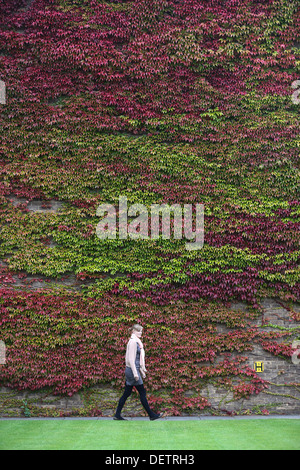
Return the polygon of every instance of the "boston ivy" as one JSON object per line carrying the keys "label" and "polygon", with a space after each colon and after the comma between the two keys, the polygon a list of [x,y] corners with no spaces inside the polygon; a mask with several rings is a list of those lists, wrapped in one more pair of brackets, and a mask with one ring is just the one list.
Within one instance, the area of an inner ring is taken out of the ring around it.
{"label": "boston ivy", "polygon": [[[211,380],[230,389],[237,398],[261,391],[265,385],[246,365],[244,356],[255,342],[276,356],[291,357],[289,332],[261,333],[242,312],[235,314],[229,307],[232,301],[245,301],[259,315],[261,298],[274,297],[283,301],[300,302],[299,253],[300,214],[299,191],[299,110],[291,98],[293,82],[299,78],[299,6],[296,0],[235,1],[161,0],[104,1],[17,0],[0,4],[0,79],[6,83],[7,105],[1,106],[0,183],[0,278],[1,288],[0,311],[1,337],[8,345],[8,363],[0,371],[1,384],[20,389],[54,388],[55,393],[72,393],[99,382],[113,382],[121,386],[124,345],[128,323],[138,320],[146,325],[150,365],[149,388],[162,393],[152,399],[163,404],[163,388],[171,388],[172,413],[209,406],[200,393],[200,381]],[[99,240],[95,232],[99,219],[95,212],[101,203],[117,204],[120,195],[126,195],[129,204],[205,204],[205,242],[202,250],[188,253],[182,240]],[[61,289],[31,292],[24,287],[27,273],[57,281],[72,272],[83,285],[80,294]],[[32,212],[27,205],[37,199],[46,203],[54,199],[64,203],[59,211]],[[231,333],[217,334],[216,323],[229,325]],[[14,288],[17,275],[23,283],[21,288]],[[25,199],[15,206],[11,196]],[[194,389],[194,396],[185,397],[185,391]]]}

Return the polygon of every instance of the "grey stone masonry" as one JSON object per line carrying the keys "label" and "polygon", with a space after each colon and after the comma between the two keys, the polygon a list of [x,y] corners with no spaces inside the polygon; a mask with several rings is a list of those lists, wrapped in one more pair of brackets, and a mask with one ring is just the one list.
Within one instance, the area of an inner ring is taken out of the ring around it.
{"label": "grey stone masonry", "polygon": [[[285,359],[267,352],[258,344],[252,344],[252,351],[247,351],[247,365],[253,369],[256,362],[263,362],[264,370],[258,375],[264,380],[268,382],[268,387],[257,394],[252,395],[247,399],[235,400],[232,391],[217,386],[213,383],[202,383],[201,396],[206,397],[210,404],[210,408],[194,412],[197,416],[214,414],[219,415],[234,414],[238,415],[251,414],[265,414],[263,413],[289,415],[300,414],[300,386],[299,381],[300,365],[294,364],[291,359]],[[0,388],[0,417],[19,417],[24,415],[24,402],[34,416],[92,416],[96,415],[106,417],[113,416],[121,391],[115,388],[113,384],[96,385],[88,390],[78,392],[71,397],[53,396],[50,391],[43,390],[33,392],[27,391],[17,391],[4,387]],[[299,337],[300,329],[300,324],[291,320],[290,310],[281,305],[281,302],[273,299],[267,299],[262,302],[264,313],[252,323],[268,331],[277,327],[292,329]],[[126,402],[123,415],[128,417],[143,416],[144,412],[137,396],[133,394]],[[232,305],[232,309],[247,309],[246,305],[236,303]],[[186,390],[184,396],[193,396],[193,391]],[[226,327],[219,325],[219,331],[229,331]],[[299,311],[299,305],[293,305],[294,311]],[[182,413],[182,416],[187,416],[191,413]]]}

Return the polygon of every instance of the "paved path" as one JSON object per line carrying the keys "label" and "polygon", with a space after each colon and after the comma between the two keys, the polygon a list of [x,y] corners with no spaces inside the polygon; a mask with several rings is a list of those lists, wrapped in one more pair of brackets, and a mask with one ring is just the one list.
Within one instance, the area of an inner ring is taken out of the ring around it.
{"label": "paved path", "polygon": [[[205,420],[238,420],[261,419],[300,419],[300,415],[249,415],[245,416],[201,416],[179,417],[169,417],[169,416],[161,418],[162,420],[167,421],[177,421],[198,420],[200,421]],[[51,418],[38,417],[34,418],[14,417],[16,418],[0,418],[0,421],[15,420],[24,420],[28,421],[37,420],[87,420],[100,420],[105,421],[114,419],[111,417],[73,417]],[[149,421],[149,418],[145,417],[129,417],[123,416],[129,421]]]}

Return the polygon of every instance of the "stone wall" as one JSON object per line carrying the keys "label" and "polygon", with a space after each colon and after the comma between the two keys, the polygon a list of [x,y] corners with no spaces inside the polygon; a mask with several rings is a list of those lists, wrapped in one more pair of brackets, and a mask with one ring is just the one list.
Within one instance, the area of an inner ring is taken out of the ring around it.
{"label": "stone wall", "polygon": [[[207,398],[212,406],[196,413],[201,414],[206,414],[222,415],[230,413],[237,414],[259,414],[263,413],[276,414],[300,414],[300,388],[299,379],[300,365],[296,365],[292,361],[281,358],[265,351],[258,344],[253,344],[253,350],[246,353],[249,367],[254,368],[254,363],[261,360],[264,364],[264,370],[259,376],[269,382],[268,387],[257,395],[253,395],[248,399],[234,400],[232,393],[225,389],[216,387],[214,383],[205,381],[202,384],[201,395]],[[118,389],[112,384],[94,386],[87,390],[81,391],[71,397],[53,396],[49,390],[44,390],[36,392],[12,390],[4,387],[0,389],[0,417],[19,417],[27,415],[34,416],[112,416],[122,391]],[[265,314],[253,322],[259,327],[268,330],[279,328],[285,328],[292,329],[296,337],[300,335],[300,324],[292,321],[289,311],[274,299],[267,299],[262,302]],[[133,393],[126,403],[123,412],[124,416],[145,416],[145,412],[141,406],[137,393]],[[235,303],[231,308],[240,310],[248,307],[240,303]],[[220,332],[229,330],[222,325],[218,325]],[[166,389],[159,391],[167,397],[170,392]],[[192,396],[193,391],[185,391],[186,396]],[[294,305],[293,309],[300,312],[299,305]],[[148,395],[151,403],[151,394]],[[221,356],[216,360],[222,360]]]}
{"label": "stone wall", "polygon": [[[212,406],[197,413],[202,414],[251,413],[300,414],[300,385],[299,381],[300,365],[293,364],[291,360],[282,359],[265,351],[257,344],[253,344],[253,350],[247,353],[249,367],[254,368],[254,363],[258,361],[264,363],[264,371],[260,374],[261,378],[269,382],[268,388],[257,395],[253,396],[248,399],[234,400],[231,392],[206,381],[202,382],[201,396],[206,397]],[[48,389],[36,392],[12,390],[4,387],[0,389],[0,417],[18,417],[26,415],[41,416],[112,416],[121,393],[112,383],[105,385],[98,385],[69,397],[54,396]],[[289,310],[283,306],[281,302],[274,299],[265,299],[262,303],[264,313],[253,324],[268,331],[274,329],[283,328],[292,330],[295,338],[300,338],[300,324],[292,321]],[[82,281],[77,279],[73,273],[66,274],[60,279],[50,280],[41,275],[35,276],[26,273],[12,274],[15,287],[22,287],[29,289],[50,288],[54,285],[59,285],[68,289],[80,291],[82,286],[93,282],[93,280]],[[30,201],[10,194],[7,198],[15,205],[24,204],[30,212],[57,212],[63,207],[63,203],[53,200],[47,202],[37,199]],[[146,415],[139,401],[137,393],[133,393],[126,403],[123,415],[132,416]],[[242,303],[233,303],[231,308],[240,310],[247,309],[247,305]],[[222,325],[218,325],[218,332],[230,331]],[[300,305],[292,305],[293,310],[300,313]],[[164,396],[168,396],[169,390],[160,390]],[[185,392],[186,396],[193,396],[193,390]],[[7,262],[0,260],[0,265],[6,266]],[[54,246],[52,240],[50,246]]]}

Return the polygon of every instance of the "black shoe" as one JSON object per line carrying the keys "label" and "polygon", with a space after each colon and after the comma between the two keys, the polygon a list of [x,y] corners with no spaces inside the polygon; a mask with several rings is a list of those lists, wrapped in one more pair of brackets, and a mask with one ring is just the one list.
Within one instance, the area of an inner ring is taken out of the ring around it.
{"label": "black shoe", "polygon": [[155,417],[151,417],[150,420],[156,420],[163,417],[164,413],[162,413],[164,412],[160,413],[156,416]]}
{"label": "black shoe", "polygon": [[121,420],[128,421],[126,419],[120,416],[121,417],[114,416],[113,419],[116,420]]}

